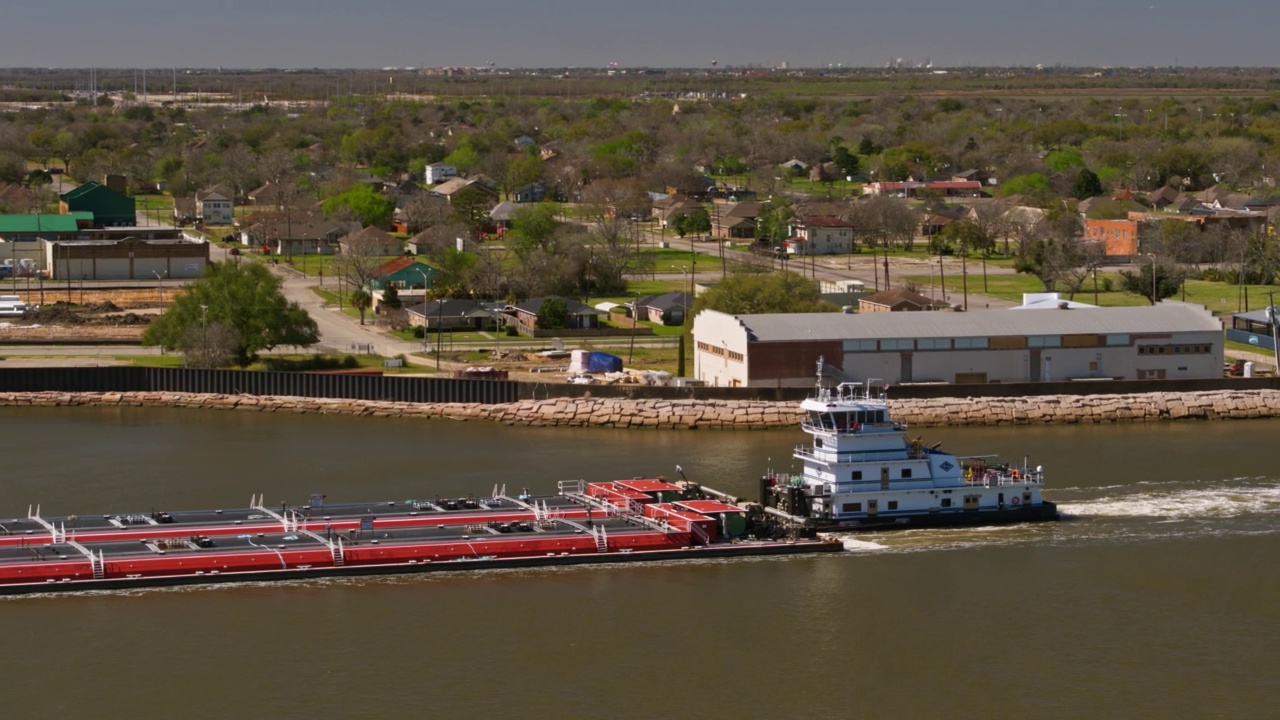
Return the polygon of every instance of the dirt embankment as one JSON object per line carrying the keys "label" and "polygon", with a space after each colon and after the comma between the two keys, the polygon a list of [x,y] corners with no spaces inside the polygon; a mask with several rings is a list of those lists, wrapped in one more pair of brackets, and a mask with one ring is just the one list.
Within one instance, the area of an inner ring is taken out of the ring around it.
{"label": "dirt embankment", "polygon": [[105,342],[138,342],[146,326],[152,321],[158,309],[155,291],[135,290],[100,292],[86,291],[84,303],[80,301],[79,293],[73,292],[71,303],[46,288],[44,304],[40,302],[37,292],[28,293],[29,303],[40,305],[37,309],[29,311],[25,316],[0,322],[0,342],[26,343]]}

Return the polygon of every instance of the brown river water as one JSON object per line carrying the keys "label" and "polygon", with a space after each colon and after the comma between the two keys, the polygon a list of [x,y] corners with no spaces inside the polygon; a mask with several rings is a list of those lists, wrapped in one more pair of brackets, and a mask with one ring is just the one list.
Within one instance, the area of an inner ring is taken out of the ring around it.
{"label": "brown river water", "polygon": [[[1059,502],[1068,519],[1057,523],[987,529],[921,530],[850,537],[848,553],[830,556],[497,571],[1,599],[0,718],[382,718],[405,717],[640,718],[1269,718],[1280,691],[1280,472],[1270,446],[1280,435],[1277,420],[1098,426],[930,429],[924,438],[959,454],[996,454],[1045,466],[1048,498]],[[790,447],[807,439],[799,430],[760,432],[511,428],[490,424],[188,410],[0,408],[3,443],[0,519],[25,515],[29,503],[52,515],[244,506],[254,493],[298,503],[321,491],[333,502],[490,492],[495,484],[549,493],[559,480],[667,475],[680,463],[689,479],[747,496],[766,467],[795,468]]]}

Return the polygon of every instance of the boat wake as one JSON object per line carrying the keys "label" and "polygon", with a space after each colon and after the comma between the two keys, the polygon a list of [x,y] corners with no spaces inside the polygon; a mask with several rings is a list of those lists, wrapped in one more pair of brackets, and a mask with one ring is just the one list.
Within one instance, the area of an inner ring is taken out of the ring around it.
{"label": "boat wake", "polygon": [[1236,478],[1191,486],[1184,482],[1146,483],[1126,487],[1127,491],[1110,490],[1107,496],[1059,503],[1059,510],[1064,514],[1078,519],[1094,517],[1164,519],[1168,520],[1230,518],[1280,513],[1280,481],[1269,478]]}
{"label": "boat wake", "polygon": [[1280,479],[1252,477],[1190,483],[1183,481],[1142,483],[1102,488],[1068,488],[1055,491],[1063,522],[952,528],[937,528],[837,535],[853,553],[903,553],[1042,545],[1058,546],[1142,542],[1183,537],[1270,534],[1280,532]]}

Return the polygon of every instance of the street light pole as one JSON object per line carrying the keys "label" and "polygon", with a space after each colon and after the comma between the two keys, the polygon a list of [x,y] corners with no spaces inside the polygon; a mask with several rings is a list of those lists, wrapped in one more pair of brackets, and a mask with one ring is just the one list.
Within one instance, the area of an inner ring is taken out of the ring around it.
{"label": "street light pole", "polygon": [[202,341],[201,352],[203,365],[208,366],[209,355],[207,347],[207,310],[208,306],[205,304],[201,304],[202,336]]}
{"label": "street light pole", "polygon": [[443,333],[443,308],[446,298],[437,298],[438,312],[437,335],[436,362],[436,369],[439,373],[441,366],[442,343]]}
{"label": "street light pole", "polygon": [[164,312],[164,307],[163,286],[162,281],[164,276],[168,274],[166,270],[163,275],[158,271],[153,271],[153,273],[157,278],[157,282],[159,301],[160,316],[163,316]]}

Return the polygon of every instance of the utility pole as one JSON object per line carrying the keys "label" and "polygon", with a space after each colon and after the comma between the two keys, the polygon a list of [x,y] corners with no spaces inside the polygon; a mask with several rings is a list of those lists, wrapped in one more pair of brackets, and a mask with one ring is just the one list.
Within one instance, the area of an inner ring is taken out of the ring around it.
{"label": "utility pole", "polygon": [[1277,368],[1280,372],[1280,323],[1278,323],[1277,312],[1274,300],[1274,290],[1269,295],[1268,319],[1273,343],[1273,350]]}

